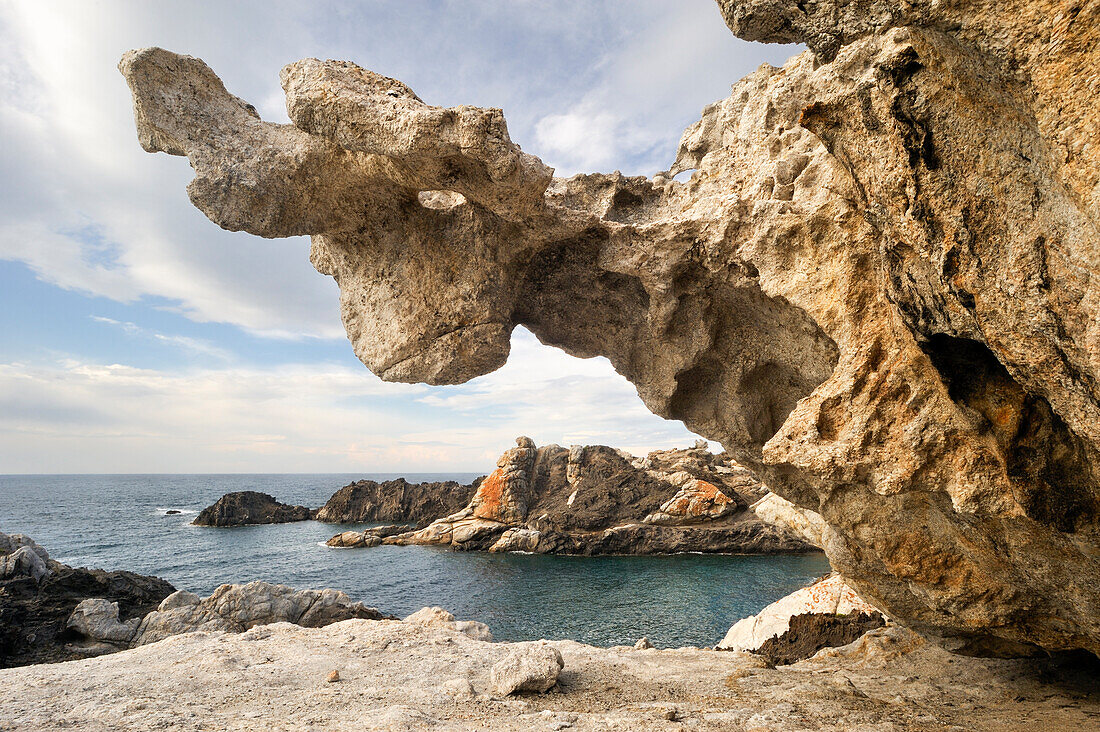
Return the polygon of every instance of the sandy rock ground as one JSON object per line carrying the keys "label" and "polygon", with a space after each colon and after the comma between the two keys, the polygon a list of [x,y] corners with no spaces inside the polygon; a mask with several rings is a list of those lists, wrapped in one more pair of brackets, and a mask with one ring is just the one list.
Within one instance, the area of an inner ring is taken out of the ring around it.
{"label": "sandy rock ground", "polygon": [[[0,671],[0,730],[524,730],[1030,730],[1100,730],[1100,691],[1096,689],[1097,668],[953,656],[896,627],[882,628],[843,648],[825,650],[807,661],[773,670],[748,654],[694,649],[595,648],[570,641],[554,641],[566,662],[557,686],[547,693],[500,698],[491,694],[490,669],[520,645],[479,641],[452,630],[392,621],[349,620],[314,630],[283,623],[258,627],[241,634],[197,632],[101,658]],[[340,681],[325,681],[337,669]]]}

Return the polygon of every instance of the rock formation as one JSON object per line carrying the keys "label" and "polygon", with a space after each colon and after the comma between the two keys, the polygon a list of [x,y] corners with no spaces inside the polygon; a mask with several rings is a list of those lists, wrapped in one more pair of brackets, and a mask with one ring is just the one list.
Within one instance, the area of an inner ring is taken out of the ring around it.
{"label": "rock formation", "polygon": [[440,607],[426,607],[404,618],[403,622],[410,624],[438,628],[446,628],[481,641],[491,642],[493,638],[489,628],[486,624],[476,621],[458,621],[453,614]]}
{"label": "rock formation", "polygon": [[[1100,291],[1092,277],[1100,261],[1100,122],[1094,112],[1100,76],[1100,5],[1076,0],[914,3],[876,1],[719,0],[730,29],[746,39],[809,45],[782,68],[760,67],[685,132],[670,171],[649,178],[597,173],[562,179],[511,142],[500,110],[426,105],[407,86],[345,62],[301,60],[281,72],[291,125],[265,123],[200,60],[152,48],[125,54],[120,66],[132,90],[139,137],[146,150],[187,156],[196,172],[190,199],[216,224],[266,237],[312,234],[311,262],[338,282],[345,329],[359,358],[385,380],[456,384],[503,364],[516,324],[579,357],[603,355],[635,385],[648,408],[720,443],[780,496],[825,518],[825,548],[833,564],[875,607],[960,652],[1000,654],[1083,648],[1100,653]],[[694,169],[690,182],[672,176]]]}
{"label": "rock formation", "polygon": [[765,491],[750,472],[708,452],[705,442],[685,450],[657,451],[641,459],[606,446],[538,447],[528,437],[519,437],[516,446],[500,456],[497,469],[479,483],[468,504],[418,530],[402,532],[395,525],[334,535],[327,544],[336,547],[371,547],[383,544],[439,544],[462,550],[514,551],[567,554],[650,554],[683,552],[776,553],[812,551],[815,546],[786,529],[783,522],[762,522],[750,511],[740,490],[753,497]]}
{"label": "rock formation", "polygon": [[254,491],[229,492],[210,506],[202,510],[192,523],[198,526],[226,527],[259,524],[283,523],[310,520],[311,510],[303,506],[296,506],[280,503],[271,495]]}
{"label": "rock formation", "polygon": [[403,478],[380,483],[363,479],[339,489],[315,515],[316,520],[334,523],[354,523],[397,522],[423,525],[440,516],[455,512],[468,502],[476,486],[462,485],[453,481],[410,484]]}
{"label": "rock formation", "polygon": [[[47,551],[27,536],[0,534],[0,667],[6,667],[77,659],[117,650],[125,645],[115,642],[120,627],[131,628],[148,612],[176,589],[162,579],[121,571],[75,568],[60,563],[50,558]],[[94,627],[101,629],[102,642],[82,643],[80,630]]]}
{"label": "rock formation", "polygon": [[[196,631],[223,631],[239,633],[258,625],[287,622],[306,627],[320,627],[351,618],[379,620],[392,617],[351,599],[343,592],[331,589],[317,590],[296,590],[287,586],[258,581],[245,584],[222,584],[206,599],[189,592],[178,591],[164,599],[156,609],[144,617],[126,642],[133,647],[155,642],[170,636]],[[102,640],[92,635],[91,640]]]}
{"label": "rock formation", "polygon": [[544,693],[554,686],[564,665],[561,651],[544,642],[528,644],[517,648],[508,656],[492,666],[490,676],[492,688],[498,694],[505,696],[520,692]]}

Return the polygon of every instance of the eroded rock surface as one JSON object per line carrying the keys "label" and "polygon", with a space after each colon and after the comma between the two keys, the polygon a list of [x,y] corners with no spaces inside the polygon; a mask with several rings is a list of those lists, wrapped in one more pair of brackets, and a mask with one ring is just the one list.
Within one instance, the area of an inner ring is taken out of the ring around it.
{"label": "eroded rock surface", "polygon": [[[265,236],[313,235],[311,261],[338,282],[346,331],[360,359],[383,379],[454,384],[502,365],[516,324],[579,357],[603,355],[634,384],[647,407],[719,442],[780,496],[821,515],[829,526],[824,546],[832,562],[868,600],[906,624],[961,651],[982,654],[1100,647],[1100,291],[1093,277],[1100,265],[1100,124],[1093,108],[1100,88],[1100,4],[1075,0],[915,3],[770,0],[720,0],[730,27],[745,38],[809,44],[782,68],[760,67],[685,132],[670,171],[649,178],[600,173],[560,179],[509,140],[500,110],[429,107],[404,85],[345,62],[300,60],[281,73],[292,125],[265,124],[199,60],[152,48],[126,54],[120,66],[133,91],[139,136],[146,149],[188,156],[196,172],[190,197],[216,224]],[[694,168],[686,184],[671,176]]]}
{"label": "eroded rock surface", "polygon": [[317,590],[297,590],[287,586],[258,581],[245,584],[222,584],[206,599],[189,592],[178,591],[164,599],[155,611],[145,616],[129,640],[131,647],[153,643],[178,634],[200,631],[242,632],[259,625],[286,622],[306,627],[318,627],[353,618],[377,620],[391,617],[352,599],[343,592],[331,589]]}

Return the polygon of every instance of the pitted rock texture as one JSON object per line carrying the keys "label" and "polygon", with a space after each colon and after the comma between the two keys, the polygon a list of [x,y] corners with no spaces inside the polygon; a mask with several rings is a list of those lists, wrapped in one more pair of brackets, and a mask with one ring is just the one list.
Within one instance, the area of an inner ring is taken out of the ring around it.
{"label": "pitted rock texture", "polygon": [[368,548],[384,544],[411,544],[446,545],[455,549],[564,554],[650,554],[691,552],[760,553],[793,553],[813,551],[815,547],[779,522],[760,521],[738,491],[745,490],[751,497],[765,490],[747,470],[709,452],[705,442],[690,449],[657,451],[642,459],[606,446],[538,447],[528,437],[518,437],[517,446],[502,454],[496,470],[479,483],[468,505],[417,530],[403,532],[393,525],[334,535],[326,544],[341,548]]}
{"label": "pitted rock texture", "polygon": [[[264,123],[199,60],[152,48],[127,54],[120,65],[133,91],[139,136],[146,149],[187,155],[196,171],[190,197],[216,224],[265,236],[313,234],[312,262],[340,285],[343,320],[358,357],[384,379],[448,384],[474,378],[503,364],[516,324],[579,357],[603,355],[636,386],[647,407],[717,441],[780,496],[821,515],[829,526],[823,548],[860,594],[897,619],[961,652],[998,654],[1081,648],[1100,650],[1100,287],[1100,123],[1093,111],[1100,83],[1100,4],[1075,0],[913,3],[770,0],[720,0],[728,25],[747,39],[806,42],[811,49],[778,68],[763,65],[685,132],[671,170],[650,178],[595,173],[561,180],[510,142],[499,110],[429,107],[402,84],[344,62],[301,61],[281,74],[294,126]],[[694,168],[686,184],[671,176]]]}

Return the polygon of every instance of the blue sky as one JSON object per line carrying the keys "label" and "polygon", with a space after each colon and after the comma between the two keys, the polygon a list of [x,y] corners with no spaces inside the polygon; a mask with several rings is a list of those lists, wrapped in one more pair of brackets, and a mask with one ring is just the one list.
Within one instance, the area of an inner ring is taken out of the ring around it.
{"label": "blue sky", "polygon": [[306,238],[270,240],[220,230],[189,204],[184,189],[192,174],[184,158],[145,154],[136,142],[128,90],[114,66],[125,49],[155,45],[206,59],[234,93],[254,103],[266,120],[287,121],[277,72],[284,64],[305,57],[346,59],[408,83],[428,104],[502,107],[514,140],[565,175],[598,170],[650,175],[671,165],[679,135],[707,103],[728,95],[729,85],[761,63],[780,64],[798,48],[744,43],[727,32],[713,0],[561,0],[313,2],[0,2],[0,433],[0,472],[339,472],[487,470],[518,433],[547,442],[611,444],[638,453],[693,441],[684,426],[649,415],[632,388],[602,359],[576,360],[516,330],[511,360],[502,370],[457,387],[384,384],[355,360],[339,322],[336,285],[310,267]]}

